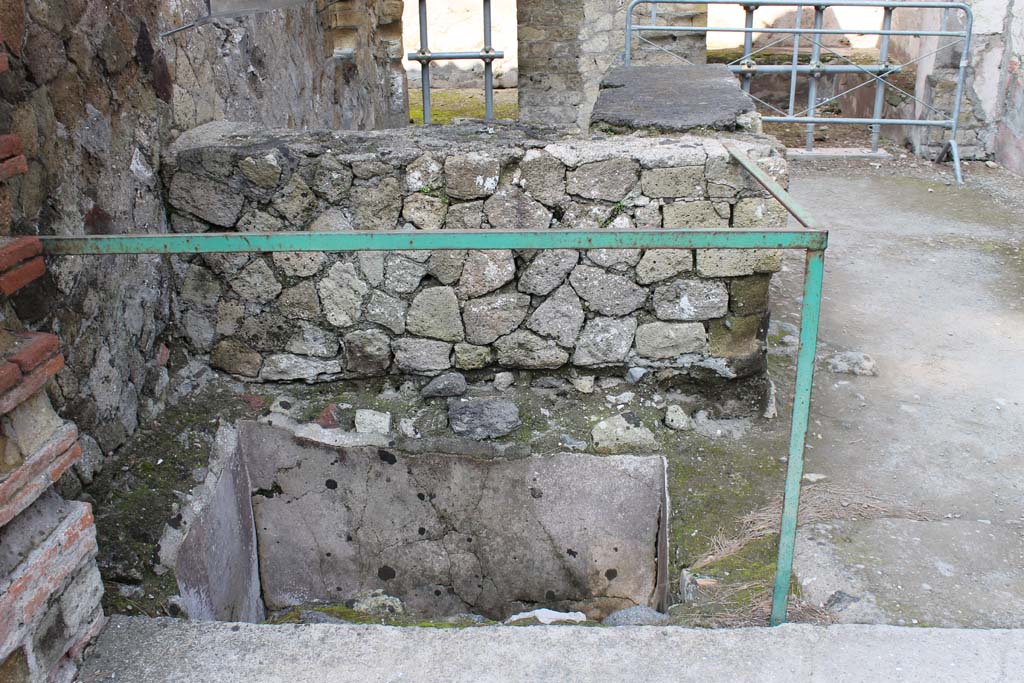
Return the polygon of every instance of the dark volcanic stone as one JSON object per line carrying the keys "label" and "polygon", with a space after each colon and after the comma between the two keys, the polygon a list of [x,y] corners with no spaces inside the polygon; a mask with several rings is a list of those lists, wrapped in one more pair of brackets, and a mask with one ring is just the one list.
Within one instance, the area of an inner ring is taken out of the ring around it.
{"label": "dark volcanic stone", "polygon": [[476,439],[494,438],[507,435],[520,426],[519,412],[515,404],[510,400],[493,398],[473,398],[469,399],[451,399],[448,403],[448,417],[451,428],[457,434]]}

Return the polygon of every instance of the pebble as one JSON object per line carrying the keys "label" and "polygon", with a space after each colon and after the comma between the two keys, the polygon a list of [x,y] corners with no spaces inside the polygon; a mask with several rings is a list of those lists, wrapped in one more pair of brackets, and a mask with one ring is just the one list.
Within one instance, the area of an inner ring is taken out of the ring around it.
{"label": "pebble", "polygon": [[575,389],[581,393],[588,394],[594,393],[595,385],[595,380],[594,376],[579,376],[571,379],[571,382]]}
{"label": "pebble", "polygon": [[651,626],[664,625],[669,622],[669,617],[647,606],[637,605],[613,613],[607,616],[601,623],[606,626]]}
{"label": "pebble", "polygon": [[502,391],[506,390],[515,384],[515,378],[512,372],[500,372],[495,374],[493,382],[495,389]]}

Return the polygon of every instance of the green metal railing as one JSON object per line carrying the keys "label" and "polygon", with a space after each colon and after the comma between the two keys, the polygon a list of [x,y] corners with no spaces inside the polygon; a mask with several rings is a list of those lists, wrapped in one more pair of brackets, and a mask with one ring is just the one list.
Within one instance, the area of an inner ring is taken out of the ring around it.
{"label": "green metal railing", "polygon": [[232,252],[359,251],[542,249],[795,249],[807,252],[801,309],[800,337],[782,518],[770,624],[785,623],[794,549],[805,443],[808,422],[822,293],[824,255],[828,239],[827,231],[817,229],[811,217],[782,187],[737,148],[725,144],[733,158],[790,212],[807,230],[677,229],[622,231],[599,230],[537,231],[466,231],[366,232],[356,231],[332,232],[148,234],[61,237],[41,236],[45,254],[53,256],[80,255],[224,253]]}

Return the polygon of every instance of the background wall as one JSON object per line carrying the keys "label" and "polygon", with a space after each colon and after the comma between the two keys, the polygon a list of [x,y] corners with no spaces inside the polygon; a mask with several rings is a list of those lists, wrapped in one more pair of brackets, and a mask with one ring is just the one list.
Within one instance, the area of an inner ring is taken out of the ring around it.
{"label": "background wall", "polygon": [[[401,4],[379,0],[351,0],[346,3],[314,3],[239,20],[220,21],[161,40],[160,33],[199,17],[202,0],[148,2],[144,0],[7,0],[0,5],[0,27],[10,53],[11,70],[0,76],[0,131],[18,133],[24,145],[29,172],[0,188],[0,229],[17,234],[94,234],[183,229],[167,220],[159,168],[162,151],[181,131],[222,117],[277,127],[371,128],[404,119],[404,82],[386,76],[394,62],[386,37],[371,29],[400,14]],[[110,451],[158,408],[168,383],[167,329],[172,318],[167,295],[170,272],[167,261],[156,257],[52,259],[47,276],[14,299],[19,315],[30,325],[60,334],[68,365],[57,377],[54,397],[59,407]],[[336,56],[336,39],[345,34],[326,13],[340,5],[365,17],[354,35],[353,52]]]}

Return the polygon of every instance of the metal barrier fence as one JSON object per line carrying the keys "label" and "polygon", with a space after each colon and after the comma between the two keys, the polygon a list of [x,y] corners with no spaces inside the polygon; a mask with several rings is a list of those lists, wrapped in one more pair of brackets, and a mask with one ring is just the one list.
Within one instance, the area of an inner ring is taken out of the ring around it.
{"label": "metal barrier fence", "polygon": [[[871,151],[878,151],[881,125],[940,127],[951,131],[938,160],[951,156],[957,182],[962,183],[959,154],[956,140],[973,24],[971,7],[961,2],[942,2],[883,0],[701,0],[701,4],[738,5],[744,8],[746,24],[742,27],[667,26],[657,24],[657,4],[694,4],[692,0],[631,0],[626,11],[626,43],[624,60],[627,66],[632,62],[634,35],[643,32],[689,33],[721,32],[744,33],[743,55],[728,64],[730,70],[742,77],[742,88],[749,94],[751,80],[759,73],[790,73],[789,103],[786,111],[753,96],[756,102],[775,113],[762,118],[766,122],[807,124],[805,148],[813,151],[815,124],[858,124],[871,126]],[[960,55],[957,79],[951,113],[941,110],[891,82],[889,76],[945,50],[959,47]],[[824,43],[821,37],[831,35],[878,35],[878,64],[860,65]],[[872,117],[824,117],[818,115],[818,108],[871,84],[875,86]],[[879,8],[883,10],[880,28],[861,27],[823,28],[826,9],[835,8]],[[944,44],[903,63],[890,63],[890,37],[936,37]],[[943,14],[940,29],[892,29],[894,11],[941,10]],[[884,119],[885,92],[888,87],[924,107],[921,118]],[[868,79],[821,101],[817,95],[818,82],[823,74],[861,73]],[[795,7],[795,26],[754,28],[754,16],[757,9],[768,7]],[[762,65],[754,59],[757,54],[788,41],[791,36],[792,40],[792,59],[789,65]],[[796,80],[802,75],[809,78],[807,108],[796,111]],[[641,4],[652,5],[650,24],[634,24],[634,9]],[[949,15],[961,11],[963,30],[947,30]],[[780,35],[757,49],[753,48],[754,34]],[[811,47],[809,64],[799,64],[799,52],[802,41]],[[813,8],[813,28],[801,27],[803,8]],[[822,63],[823,50],[842,64]],[[669,50],[639,35],[640,40],[672,54]]]}
{"label": "metal barrier fence", "polygon": [[798,352],[784,498],[770,624],[785,623],[792,568],[804,454],[812,388],[828,232],[817,228],[809,214],[777,183],[742,152],[726,142],[730,154],[752,177],[783,205],[806,230],[690,229],[637,230],[479,231],[370,231],[247,233],[153,234],[86,236],[40,236],[45,253],[50,256],[89,255],[227,253],[242,252],[353,251],[587,249],[771,249],[802,250],[806,252]]}
{"label": "metal barrier fence", "polygon": [[433,53],[429,50],[426,0],[419,0],[419,24],[420,46],[418,51],[408,53],[408,59],[419,62],[421,67],[421,78],[424,124],[430,124],[432,120],[432,112],[430,90],[430,62],[442,60],[482,60],[484,64],[485,119],[490,120],[494,119],[493,80],[493,60],[504,58],[504,52],[493,50],[492,37],[491,0],[482,0],[484,43],[483,49],[477,52],[445,52]]}

